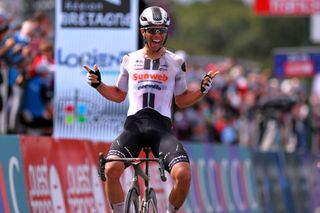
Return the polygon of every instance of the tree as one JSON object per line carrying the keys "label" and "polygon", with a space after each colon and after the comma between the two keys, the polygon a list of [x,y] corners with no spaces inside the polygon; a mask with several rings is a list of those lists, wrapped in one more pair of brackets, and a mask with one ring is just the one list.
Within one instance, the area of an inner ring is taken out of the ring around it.
{"label": "tree", "polygon": [[173,17],[175,21],[175,30],[172,34],[168,42],[169,47],[173,49],[183,49],[190,54],[211,55],[217,55],[238,58],[245,58],[259,61],[264,65],[271,65],[272,55],[272,50],[277,47],[300,46],[310,45],[309,36],[309,17],[265,17],[255,16],[251,7],[238,0],[215,0],[208,3],[194,3],[190,5],[184,5],[174,4]]}

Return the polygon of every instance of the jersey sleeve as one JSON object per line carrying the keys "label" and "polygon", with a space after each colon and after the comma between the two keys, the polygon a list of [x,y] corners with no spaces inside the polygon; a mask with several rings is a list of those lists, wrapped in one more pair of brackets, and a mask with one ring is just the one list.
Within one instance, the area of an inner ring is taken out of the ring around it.
{"label": "jersey sleeve", "polygon": [[122,58],[122,61],[120,65],[120,73],[117,80],[116,86],[121,90],[125,92],[128,92],[128,79],[129,75],[127,70],[126,68],[127,62],[128,64],[129,57],[130,56],[126,55]]}
{"label": "jersey sleeve", "polygon": [[175,96],[180,95],[186,91],[187,89],[186,69],[186,66],[184,61],[181,61],[178,66],[178,70],[177,74],[175,78],[175,83],[174,94]]}

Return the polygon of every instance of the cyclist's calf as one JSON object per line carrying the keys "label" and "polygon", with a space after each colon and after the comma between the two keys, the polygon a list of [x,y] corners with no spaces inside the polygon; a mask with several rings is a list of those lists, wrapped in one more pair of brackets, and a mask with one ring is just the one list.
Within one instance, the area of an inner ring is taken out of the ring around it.
{"label": "cyclist's calf", "polygon": [[186,162],[181,162],[174,165],[171,171],[171,175],[174,181],[174,186],[170,194],[169,198],[170,204],[177,208],[181,207],[188,193],[190,185],[191,179],[191,171],[190,164]]}
{"label": "cyclist's calf", "polygon": [[178,164],[174,165],[171,171],[171,175],[174,180],[175,181],[180,183],[178,184],[184,184],[182,185],[187,186],[190,184],[191,180],[191,171],[189,163],[183,162],[179,163],[176,163]]}
{"label": "cyclist's calf", "polygon": [[[105,174],[104,172],[106,179],[106,191],[111,205],[115,204],[119,204],[124,202],[124,195],[120,181],[121,176],[124,171],[125,167],[123,162],[119,162],[113,161],[114,162],[109,162],[105,164]],[[113,157],[115,156],[110,156]]]}

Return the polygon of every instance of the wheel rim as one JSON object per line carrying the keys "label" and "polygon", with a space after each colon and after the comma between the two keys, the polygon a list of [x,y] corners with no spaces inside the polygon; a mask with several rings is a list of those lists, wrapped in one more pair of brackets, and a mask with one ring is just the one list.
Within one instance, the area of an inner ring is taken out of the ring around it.
{"label": "wheel rim", "polygon": [[138,213],[139,211],[139,196],[136,190],[137,189],[131,189],[128,193],[125,204],[125,212],[128,213]]}
{"label": "wheel rim", "polygon": [[149,199],[148,205],[148,209],[147,213],[157,213],[158,212],[155,205],[154,201],[151,199],[150,201]]}
{"label": "wheel rim", "polygon": [[131,203],[129,207],[129,212],[132,213],[136,213],[136,209],[139,209],[137,208],[136,208],[135,203]]}

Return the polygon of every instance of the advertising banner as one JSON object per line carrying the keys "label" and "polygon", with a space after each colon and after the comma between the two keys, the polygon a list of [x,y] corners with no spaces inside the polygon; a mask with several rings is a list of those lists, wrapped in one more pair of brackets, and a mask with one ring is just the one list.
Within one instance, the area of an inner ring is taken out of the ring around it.
{"label": "advertising banner", "polygon": [[115,84],[119,72],[119,68],[122,57],[129,52],[136,50],[138,46],[138,0],[109,1],[95,0],[88,1],[84,0],[75,1],[67,0],[56,0],[55,43],[55,62],[56,66],[55,81],[55,99],[54,136],[58,138],[69,138],[86,139],[106,141],[114,139],[122,129],[128,106],[127,100],[121,104],[111,102],[102,97],[97,91],[87,84],[86,76],[87,72],[83,67],[85,64],[92,68],[94,64],[98,64],[102,77],[102,81],[108,84]]}
{"label": "advertising banner", "polygon": [[254,169],[251,157],[251,153],[249,149],[245,148],[216,146],[209,144],[185,144],[185,147],[190,156],[192,173],[192,181],[190,191],[186,201],[183,206],[183,211],[187,213],[199,212],[204,213],[224,212],[233,213],[256,213],[261,212],[258,199],[254,175],[253,171]]}
{"label": "advertising banner", "polygon": [[320,4],[319,0],[255,0],[254,5],[254,10],[257,15],[292,15],[296,16],[301,15],[309,15],[313,14],[318,13],[320,12]]}
{"label": "advertising banner", "polygon": [[[21,138],[22,149],[24,164],[24,171],[26,175],[26,185],[29,203],[31,212],[72,212],[92,212],[111,213],[111,209],[104,190],[104,185],[98,176],[98,156],[99,152],[107,153],[110,143],[98,142],[94,143],[87,141],[68,140],[64,139],[56,140],[51,138],[41,137],[24,137]],[[172,182],[167,173],[168,180],[165,184],[161,181],[157,163],[151,163],[149,172],[151,177],[150,182],[150,186],[156,190],[159,212],[165,212],[167,207],[168,197],[172,186]],[[133,176],[133,168],[128,168],[122,176],[121,181],[124,192],[128,192]],[[142,180],[139,181],[142,185]],[[140,188],[143,189],[143,184]]]}
{"label": "advertising banner", "polygon": [[315,51],[306,49],[302,50],[292,48],[287,50],[279,51],[275,51],[273,58],[275,75],[279,77],[311,77],[315,75],[315,73],[320,73],[320,50]]}
{"label": "advertising banner", "polygon": [[312,163],[307,161],[303,157],[296,154],[290,154],[281,152],[265,153],[259,152],[254,154],[255,168],[255,175],[256,175],[261,203],[262,209],[268,209],[268,212],[272,213],[281,212],[317,212],[310,209],[311,208],[316,208],[317,204],[319,207],[319,202],[314,202],[315,206],[311,207],[309,204],[315,200],[319,200],[315,196],[320,194],[312,194],[313,191],[318,189],[312,180],[320,179],[314,166],[314,160]]}
{"label": "advertising banner", "polygon": [[0,195],[0,213],[20,212],[27,213],[29,212],[27,195],[24,180],[24,174],[23,165],[19,140],[19,136],[1,136],[0,139]]}
{"label": "advertising banner", "polygon": [[[303,155],[301,156],[300,157],[300,163],[299,170],[296,172],[299,172],[300,176],[299,181],[298,183],[302,183],[301,184],[300,188],[305,189],[307,189],[307,193],[305,192],[304,191],[303,195],[307,195],[305,197],[306,202],[299,202],[306,209],[307,207],[307,211],[303,211],[304,212],[311,212],[316,213],[320,212],[320,198],[319,200],[320,194],[320,156],[310,155]],[[303,175],[303,178],[301,178],[301,175]],[[299,197],[301,197],[301,192]],[[303,184],[305,183],[306,185]]]}
{"label": "advertising banner", "polygon": [[[29,137],[23,136],[21,142],[27,192],[31,212],[45,211],[64,212],[84,212],[88,211],[99,212],[111,212],[104,190],[103,184],[97,174],[98,152],[106,153],[111,144],[99,142],[93,143],[89,141],[64,139],[55,139],[44,137]],[[253,166],[249,149],[244,148],[215,146],[208,144],[186,144],[186,149],[190,156],[192,171],[192,181],[190,191],[186,201],[180,211],[187,213],[199,212],[203,213],[220,212],[239,213],[243,212],[252,213],[262,212],[260,210],[253,172]],[[157,193],[157,197],[159,212],[165,212],[168,204],[168,197],[173,184],[169,174],[167,173],[168,180],[164,183],[160,179],[157,163],[152,163],[150,167],[150,184]],[[131,184],[133,171],[129,167],[121,178],[124,192],[128,191]],[[143,153],[139,156],[143,157]]]}
{"label": "advertising banner", "polygon": [[[192,213],[196,212],[207,213],[255,213],[266,212],[270,213],[283,212],[318,212],[320,208],[319,195],[320,187],[320,158],[311,154],[305,155],[292,154],[277,152],[256,152],[252,153],[252,149],[235,146],[223,146],[208,144],[184,143],[185,149],[189,154],[192,171],[192,180],[189,193],[185,202],[181,208],[181,213]],[[98,177],[98,153],[102,152],[106,154],[111,144],[99,141],[93,142],[84,140],[56,139],[45,137],[20,136],[20,144],[18,136],[0,136],[0,143],[0,211],[5,213],[14,212],[102,212],[112,213],[105,193],[104,184]],[[150,165],[150,184],[157,193],[157,197],[159,212],[165,212],[168,204],[168,199],[173,183],[167,172],[167,182],[160,181],[158,166],[155,162]],[[121,177],[124,192],[128,192],[133,176],[133,171],[130,166]],[[140,178],[141,189],[143,189],[143,182]]]}
{"label": "advertising banner", "polygon": [[[60,213],[69,212],[112,212],[106,201],[103,185],[98,176],[98,153],[95,153],[97,149],[92,147],[98,145],[87,141],[56,140],[51,138],[41,137],[22,137],[21,142],[27,191],[30,209],[31,212],[53,212]],[[108,148],[107,144],[103,143],[104,148]]]}

